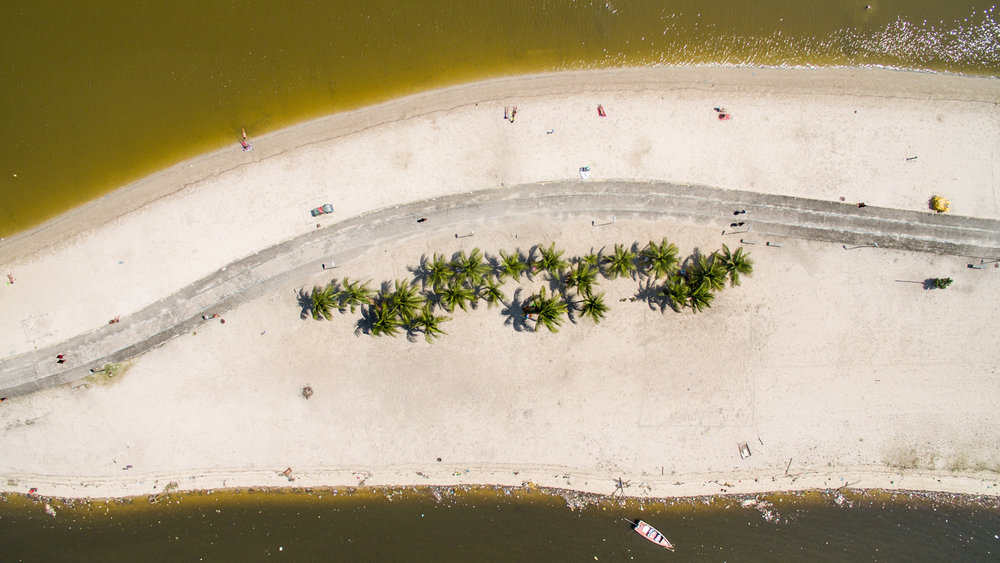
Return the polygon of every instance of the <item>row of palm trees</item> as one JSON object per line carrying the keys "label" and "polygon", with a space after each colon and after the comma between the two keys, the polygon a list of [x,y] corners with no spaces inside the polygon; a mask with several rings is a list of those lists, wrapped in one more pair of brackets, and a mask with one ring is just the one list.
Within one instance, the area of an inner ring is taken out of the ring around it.
{"label": "row of palm trees", "polygon": [[486,256],[477,248],[457,253],[450,259],[436,253],[431,257],[424,256],[418,266],[411,269],[415,276],[413,281],[396,281],[375,291],[366,283],[345,278],[323,287],[315,286],[305,305],[315,319],[331,319],[334,310],[355,312],[359,306],[363,314],[358,326],[376,336],[395,336],[404,330],[411,334],[422,333],[428,342],[445,333],[440,326],[452,318],[434,313],[438,307],[448,313],[475,307],[481,299],[491,308],[508,300],[501,287],[509,280],[519,283],[524,275],[530,280],[544,274],[550,283],[551,293],[543,287],[523,302],[520,313],[534,322],[535,331],[542,326],[555,333],[571,313],[578,313],[598,324],[609,310],[603,292],[596,292],[598,275],[608,279],[646,277],[648,300],[661,299],[677,312],[689,307],[697,313],[711,306],[715,293],[723,288],[727,278],[732,286],[739,285],[741,276],[752,275],[752,261],[742,247],[732,251],[726,246],[708,256],[697,253],[681,263],[676,246],[664,238],[659,242],[651,241],[645,246],[616,244],[612,253],[594,252],[569,259],[554,244],[533,247],[528,254],[500,251],[498,256]]}

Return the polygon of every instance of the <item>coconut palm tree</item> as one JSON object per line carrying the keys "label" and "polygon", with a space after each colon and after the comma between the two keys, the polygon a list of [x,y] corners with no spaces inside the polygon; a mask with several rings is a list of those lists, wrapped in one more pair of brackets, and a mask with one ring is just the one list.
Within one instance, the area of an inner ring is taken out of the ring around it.
{"label": "coconut palm tree", "polygon": [[605,316],[609,308],[604,301],[604,292],[595,295],[588,291],[584,294],[583,299],[580,303],[580,310],[581,316],[591,318],[595,323],[599,323]]}
{"label": "coconut palm tree", "polygon": [[425,299],[418,292],[416,288],[412,283],[396,279],[393,292],[387,294],[380,300],[380,304],[384,307],[388,307],[398,315],[403,324],[407,324],[414,317],[416,313],[425,303]]}
{"label": "coconut palm tree", "polygon": [[371,306],[372,319],[371,332],[372,336],[397,336],[403,323],[398,314],[388,306],[381,302]]}
{"label": "coconut palm tree", "polygon": [[729,275],[731,286],[740,286],[740,275],[751,276],[753,271],[753,262],[749,257],[749,253],[745,253],[743,248],[739,247],[733,252],[723,243],[721,253],[716,254],[717,258],[726,269]]}
{"label": "coconut palm tree", "polygon": [[566,287],[576,287],[579,294],[589,293],[595,283],[597,274],[596,268],[583,261],[579,261],[569,272],[565,278]]}
{"label": "coconut palm tree", "polygon": [[708,258],[703,255],[699,255],[690,269],[689,278],[689,284],[692,289],[699,286],[705,286],[711,291],[717,291],[724,288],[727,275],[726,267],[713,255]]}
{"label": "coconut palm tree", "polygon": [[620,277],[630,277],[635,270],[635,262],[636,254],[630,249],[621,244],[616,244],[614,250],[614,254],[603,259],[605,276],[610,279],[614,279]]}
{"label": "coconut palm tree", "polygon": [[440,289],[438,292],[440,296],[440,301],[443,307],[449,312],[453,312],[456,306],[463,310],[467,310],[467,303],[476,299],[475,292],[463,283],[452,281],[446,286]]}
{"label": "coconut palm tree", "polygon": [[527,266],[517,250],[511,254],[507,254],[502,250],[500,250],[500,280],[502,281],[504,277],[508,277],[517,281],[525,270]]}
{"label": "coconut palm tree", "polygon": [[591,251],[583,256],[576,259],[577,262],[582,262],[592,266],[595,270],[599,269],[602,259],[601,251],[594,252],[592,247]]}
{"label": "coconut palm tree", "polygon": [[669,275],[676,267],[678,263],[678,248],[665,238],[658,244],[652,241],[642,250],[641,255],[648,273],[655,279]]}
{"label": "coconut palm tree", "polygon": [[342,310],[348,306],[353,314],[356,306],[364,304],[372,304],[375,296],[376,292],[368,286],[367,282],[356,281],[352,283],[346,276],[343,280],[343,286],[339,294],[339,301],[338,308]]}
{"label": "coconut palm tree", "polygon": [[532,296],[529,302],[523,309],[526,314],[533,314],[536,318],[535,330],[537,331],[539,325],[546,327],[552,333],[558,332],[558,328],[563,324],[568,307],[559,294],[555,293],[550,297],[547,296],[544,286],[537,295]]}
{"label": "coconut palm tree", "polygon": [[454,273],[453,278],[456,282],[468,281],[473,286],[481,284],[489,273],[490,269],[489,265],[483,261],[483,255],[479,248],[474,248],[467,256],[464,250],[452,261],[451,268]]}
{"label": "coconut palm tree", "polygon": [[711,307],[711,304],[714,298],[714,295],[707,285],[703,284],[689,287],[689,293],[688,297],[690,305],[695,312],[699,312],[706,308]]}
{"label": "coconut palm tree", "polygon": [[410,326],[423,332],[426,341],[430,343],[436,338],[447,333],[440,328],[441,323],[452,320],[452,318],[447,316],[438,316],[434,315],[432,306],[426,305],[421,310],[420,314],[415,316]]}
{"label": "coconut palm tree", "polygon": [[332,283],[324,287],[314,286],[311,296],[312,300],[312,305],[311,310],[313,318],[317,320],[324,317],[327,321],[332,319],[332,311],[335,307],[338,296],[338,292],[335,285]]}
{"label": "coconut palm tree", "polygon": [[553,278],[557,278],[560,271],[568,267],[568,263],[562,257],[564,251],[556,249],[554,241],[547,249],[540,246],[538,246],[540,257],[536,265],[538,269],[547,271]]}
{"label": "coconut palm tree", "polygon": [[506,297],[502,291],[500,282],[494,280],[491,278],[486,280],[485,285],[482,286],[480,293],[482,297],[487,303],[488,307],[491,308],[495,305],[504,301]]}
{"label": "coconut palm tree", "polygon": [[438,288],[442,286],[450,279],[452,272],[449,263],[444,257],[434,253],[432,260],[427,261],[424,265],[424,275],[425,285],[428,285],[436,290]]}
{"label": "coconut palm tree", "polygon": [[667,283],[662,289],[662,295],[667,298],[671,306],[675,311],[679,312],[688,304],[690,295],[690,289],[684,277],[679,274],[674,274],[668,279]]}

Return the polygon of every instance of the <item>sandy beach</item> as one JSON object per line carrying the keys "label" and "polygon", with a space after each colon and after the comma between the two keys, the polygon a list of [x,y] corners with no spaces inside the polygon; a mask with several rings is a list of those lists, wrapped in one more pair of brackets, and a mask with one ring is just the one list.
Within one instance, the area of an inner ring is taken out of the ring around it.
{"label": "sandy beach", "polygon": [[[931,490],[997,495],[1000,484],[1000,443],[995,435],[999,336],[989,323],[1000,310],[996,269],[969,269],[970,257],[867,248],[848,251],[838,244],[762,234],[748,249],[755,261],[755,276],[721,293],[711,309],[698,315],[655,310],[633,297],[638,281],[601,281],[612,308],[603,324],[569,323],[557,334],[515,330],[497,308],[454,313],[445,337],[433,344],[355,334],[357,315],[337,315],[332,322],[301,320],[296,292],[343,276],[376,281],[408,278],[422,255],[478,247],[489,253],[555,242],[572,253],[667,236],[686,255],[740,243],[721,233],[732,219],[619,220],[595,229],[601,218],[557,213],[546,217],[486,216],[458,225],[427,222],[423,234],[367,250],[223,313],[226,323],[210,322],[131,361],[127,374],[114,385],[69,385],[9,399],[0,406],[0,490],[72,497],[124,496],[180,489],[262,486],[533,484],[610,494],[618,477],[631,482],[628,495],[671,496],[841,487]],[[253,138],[253,152],[230,146],[150,177],[28,233],[0,242],[3,270],[17,278],[0,293],[5,362],[51,350],[38,375],[55,373],[60,342],[108,328],[108,319],[128,316],[245,257],[317,229],[413,202],[576,178],[587,165],[594,180],[657,180],[929,213],[926,201],[936,193],[952,200],[951,214],[999,220],[1000,81],[877,70],[788,70],[692,68],[612,70],[509,78],[422,94]],[[925,291],[920,282],[932,276],[955,278],[948,290]],[[331,216],[311,217],[309,210],[329,202],[336,210]],[[517,106],[516,122],[503,120],[504,108]],[[737,446],[746,441],[753,455],[742,460]],[[732,119],[720,122],[714,107],[725,107]],[[308,401],[299,393],[305,384],[316,391]]]}

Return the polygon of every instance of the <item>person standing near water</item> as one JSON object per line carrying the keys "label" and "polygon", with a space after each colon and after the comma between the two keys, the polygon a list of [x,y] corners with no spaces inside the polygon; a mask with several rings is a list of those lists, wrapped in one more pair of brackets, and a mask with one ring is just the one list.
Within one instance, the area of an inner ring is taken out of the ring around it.
{"label": "person standing near water", "polygon": [[252,144],[247,139],[247,135],[244,128],[242,128],[242,138],[240,141],[243,151],[253,150]]}

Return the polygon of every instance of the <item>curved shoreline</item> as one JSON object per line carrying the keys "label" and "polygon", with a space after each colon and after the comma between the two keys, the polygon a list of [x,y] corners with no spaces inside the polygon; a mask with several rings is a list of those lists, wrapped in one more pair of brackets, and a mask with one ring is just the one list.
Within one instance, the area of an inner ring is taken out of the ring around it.
{"label": "curved shoreline", "polygon": [[[604,491],[617,475],[639,481],[667,467],[677,476],[657,482],[672,497],[675,478],[705,492],[734,475],[780,479],[790,457],[826,484],[847,474],[819,467],[860,467],[858,487],[884,488],[893,475],[863,468],[904,466],[905,489],[946,486],[971,494],[995,494],[996,438],[979,434],[997,423],[996,391],[980,384],[995,368],[995,292],[989,272],[968,271],[965,259],[893,251],[847,253],[836,245],[798,240],[761,257],[756,277],[704,315],[669,317],[628,304],[629,284],[607,284],[621,300],[606,328],[576,327],[553,336],[512,334],[482,310],[454,320],[453,337],[429,349],[404,342],[355,338],[349,321],[302,325],[290,286],[230,310],[226,327],[208,324],[145,354],[118,386],[85,390],[55,389],[2,404],[3,450],[19,453],[0,462],[0,474],[18,482],[59,469],[39,494],[114,496],[135,485],[140,495],[211,460],[202,488],[230,487],[226,468],[254,467],[251,486],[271,486],[289,464],[326,487],[364,467],[388,486],[438,472],[435,457],[444,457],[452,470],[509,468],[509,480],[563,488],[574,474]],[[14,355],[59,344],[138,310],[263,248],[315,231],[307,209],[331,201],[339,219],[472,191],[572,179],[582,164],[592,165],[596,181],[620,178],[715,186],[817,200],[926,213],[925,185],[947,190],[957,213],[995,221],[1000,213],[990,192],[999,138],[996,107],[1000,82],[847,71],[838,74],[730,69],[723,71],[616,71],[511,79],[518,88],[498,89],[496,81],[404,100],[261,137],[250,156],[234,148],[202,157],[186,184],[183,167],[147,180],[172,190],[135,211],[74,235],[41,237],[35,252],[11,263],[19,279],[0,296],[9,320],[0,330]],[[467,218],[477,237],[458,240],[450,224],[430,227],[423,235],[357,256],[336,277],[399,279],[421,253],[482,246],[488,251],[552,241],[585,251],[587,247],[667,236],[686,249],[719,246],[729,216],[699,222],[623,220],[598,233],[589,219],[558,212],[549,217]],[[951,291],[923,293],[904,282],[947,273],[959,281]],[[735,443],[762,440],[744,469],[734,466]],[[736,115],[732,122],[718,122],[711,107],[724,101]],[[500,120],[504,104],[521,106],[517,126]],[[319,269],[294,285],[327,283],[331,273]],[[948,361],[926,357],[930,348],[963,351]],[[305,379],[318,390],[308,404],[297,396]],[[541,373],[505,370],[511,357]],[[57,290],[70,298],[56,310],[47,306]],[[724,359],[700,352],[708,341],[726,353]],[[609,110],[605,121],[593,112],[597,99]],[[567,355],[553,368],[553,346]],[[902,95],[885,97],[899,78]],[[963,476],[979,467],[989,470],[980,477]],[[462,469],[450,460],[477,460]],[[443,356],[454,373],[439,368]]]}
{"label": "curved shoreline", "polygon": [[240,155],[238,146],[225,147],[179,163],[122,187],[51,220],[0,241],[0,250],[12,261],[60,243],[89,230],[95,229],[151,203],[246,165],[309,145],[349,135],[385,124],[454,108],[458,105],[543,96],[584,89],[593,91],[705,89],[692,84],[712,80],[712,88],[731,89],[742,80],[763,75],[757,85],[740,84],[749,91],[769,91],[776,80],[784,93],[836,95],[855,93],[865,96],[884,96],[889,90],[893,99],[905,98],[991,102],[995,107],[1000,99],[1000,78],[938,73],[904,69],[856,67],[811,68],[778,68],[712,66],[708,67],[649,67],[572,71],[506,77],[432,90],[345,112],[338,113],[297,124],[260,136],[253,153]]}

